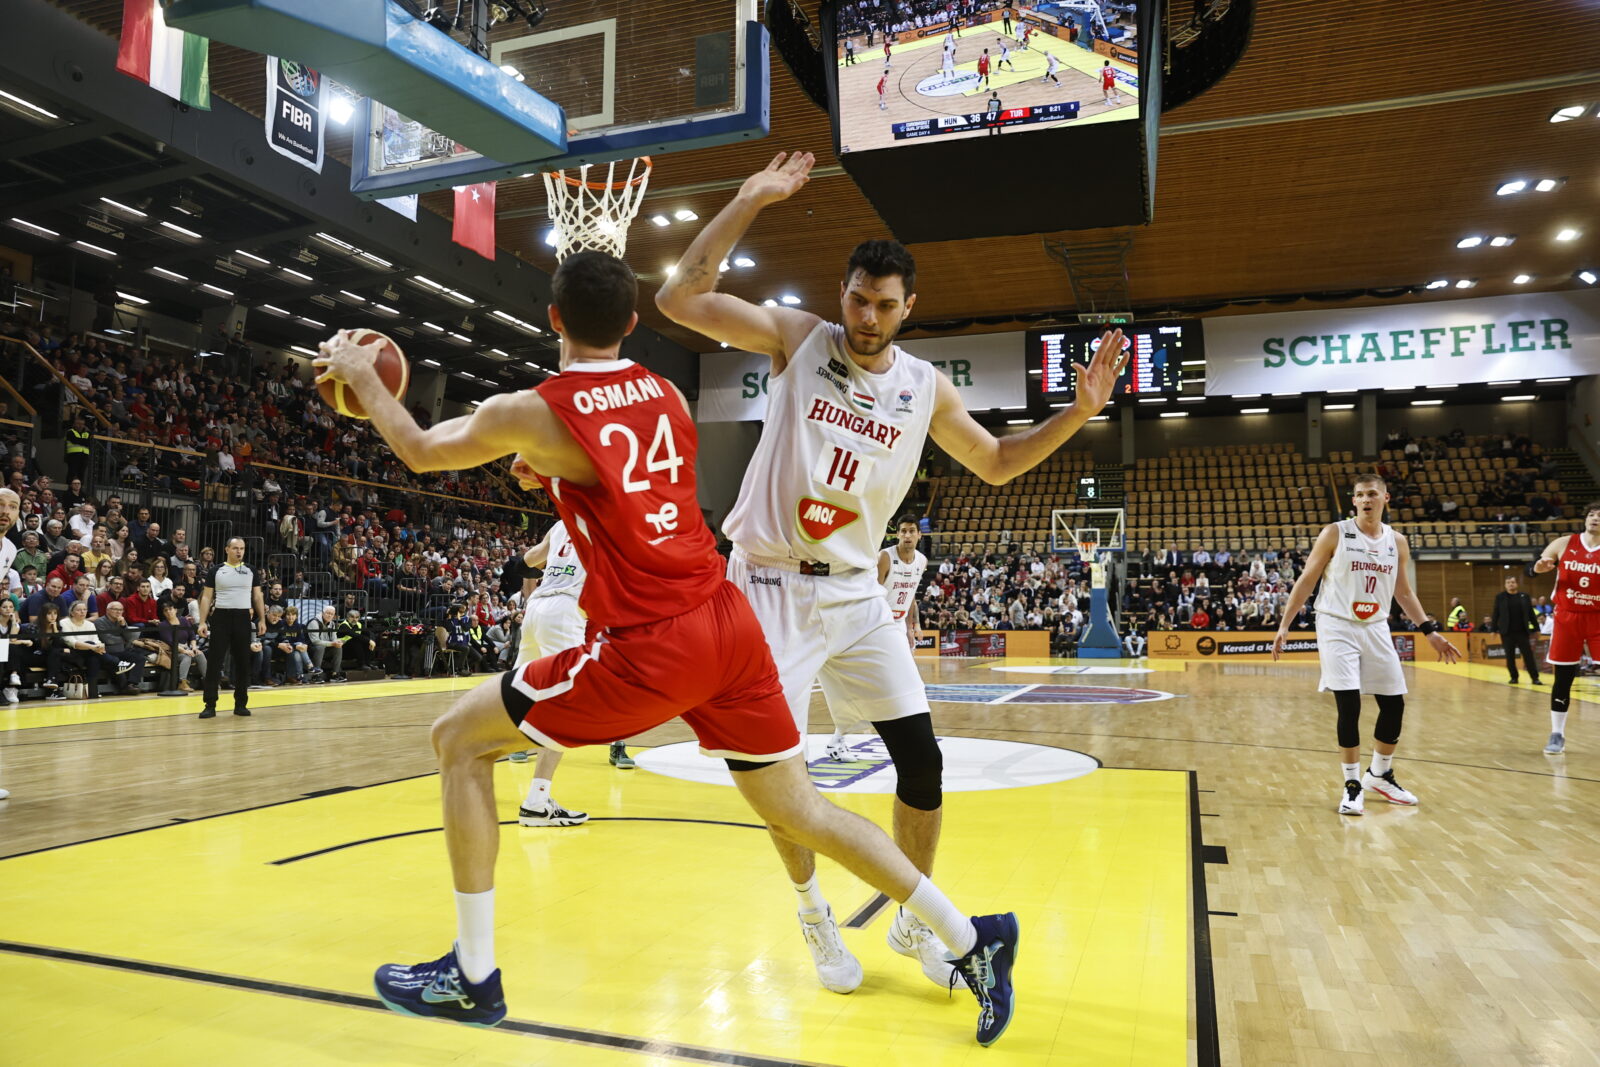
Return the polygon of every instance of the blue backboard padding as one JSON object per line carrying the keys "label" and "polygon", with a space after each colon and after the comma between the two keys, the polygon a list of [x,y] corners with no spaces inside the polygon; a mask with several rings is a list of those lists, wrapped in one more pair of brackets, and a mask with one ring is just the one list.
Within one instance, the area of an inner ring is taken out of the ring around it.
{"label": "blue backboard padding", "polygon": [[612,133],[575,137],[561,156],[473,158],[375,175],[370,167],[371,128],[368,108],[358,109],[352,137],[351,191],[364,199],[387,198],[438,190],[453,186],[507,178],[538,169],[564,169],[579,165],[671,152],[679,152],[765,137],[770,129],[769,41],[766,28],[759,21],[745,23],[744,104],[742,110]]}
{"label": "blue backboard padding", "polygon": [[488,157],[541,161],[567,153],[566,120],[563,108],[498,70],[497,66],[415,17],[392,0],[173,0],[164,16],[169,25],[234,46],[303,63]]}

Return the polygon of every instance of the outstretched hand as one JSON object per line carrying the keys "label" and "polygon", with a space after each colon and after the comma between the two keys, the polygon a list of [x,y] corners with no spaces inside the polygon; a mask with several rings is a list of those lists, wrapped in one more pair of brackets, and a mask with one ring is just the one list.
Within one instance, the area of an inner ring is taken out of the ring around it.
{"label": "outstretched hand", "polygon": [[524,490],[533,490],[541,487],[535,470],[530,463],[523,455],[519,454],[515,458],[510,468],[510,472],[517,480],[519,487]]}
{"label": "outstretched hand", "polygon": [[1548,557],[1542,557],[1533,564],[1533,572],[1537,574],[1540,573],[1546,573],[1556,568],[1556,561]]}
{"label": "outstretched hand", "polygon": [[364,345],[356,343],[352,338],[352,330],[340,330],[334,336],[319,344],[320,355],[312,361],[317,374],[314,380],[317,385],[325,381],[351,382],[365,371],[375,373],[375,363],[384,341],[376,339]]}
{"label": "outstretched hand", "polygon": [[1124,337],[1121,328],[1102,334],[1097,351],[1087,367],[1075,362],[1077,404],[1089,409],[1089,415],[1098,414],[1110,400],[1116,382],[1125,368],[1131,355],[1131,347],[1125,350],[1123,345]]}
{"label": "outstretched hand", "polygon": [[753,175],[744,182],[739,195],[762,207],[788,198],[805,185],[815,161],[814,154],[807,152],[786,153],[780,151],[765,169]]}

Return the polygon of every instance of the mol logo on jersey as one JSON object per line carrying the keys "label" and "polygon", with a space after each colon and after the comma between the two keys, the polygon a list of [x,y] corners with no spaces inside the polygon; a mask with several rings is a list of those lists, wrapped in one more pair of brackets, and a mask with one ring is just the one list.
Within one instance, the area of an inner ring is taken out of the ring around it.
{"label": "mol logo on jersey", "polygon": [[1380,610],[1381,606],[1377,602],[1363,601],[1356,601],[1351,604],[1352,612],[1358,620],[1365,621],[1375,616]]}
{"label": "mol logo on jersey", "polygon": [[809,497],[801,497],[797,506],[797,519],[801,535],[811,542],[820,542],[858,519],[859,513],[835,504]]}

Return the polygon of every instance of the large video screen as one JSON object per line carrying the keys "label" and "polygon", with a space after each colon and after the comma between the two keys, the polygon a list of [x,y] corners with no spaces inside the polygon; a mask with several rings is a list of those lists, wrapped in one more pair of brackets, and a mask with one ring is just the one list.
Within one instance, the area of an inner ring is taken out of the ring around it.
{"label": "large video screen", "polygon": [[[1200,320],[1141,322],[1122,326],[1124,347],[1130,350],[1130,359],[1115,387],[1113,397],[1147,394],[1172,394],[1182,391],[1182,363],[1203,360],[1204,354]],[[1088,366],[1108,326],[1073,326],[1026,331],[1027,365],[1042,369],[1041,388],[1046,397],[1072,399],[1076,391],[1075,362]]]}
{"label": "large video screen", "polygon": [[908,5],[838,5],[835,27],[840,153],[848,153],[964,138],[1025,135],[1035,131],[1139,117],[1138,0],[1068,0],[1034,6],[997,6],[967,2],[937,6],[934,14],[908,13]]}

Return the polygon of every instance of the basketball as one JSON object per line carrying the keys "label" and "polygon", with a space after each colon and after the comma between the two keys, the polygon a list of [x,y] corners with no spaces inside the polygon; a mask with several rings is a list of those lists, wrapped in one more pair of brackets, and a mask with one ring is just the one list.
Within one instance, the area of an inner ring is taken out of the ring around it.
{"label": "basketball", "polygon": [[[351,332],[356,344],[367,345],[376,340],[382,343],[375,364],[379,378],[397,400],[403,400],[409,383],[409,364],[399,346],[388,336],[372,329],[358,329]],[[369,417],[352,390],[347,390],[345,383],[328,380],[318,384],[319,393],[324,402],[340,414],[351,418],[364,419]]]}

